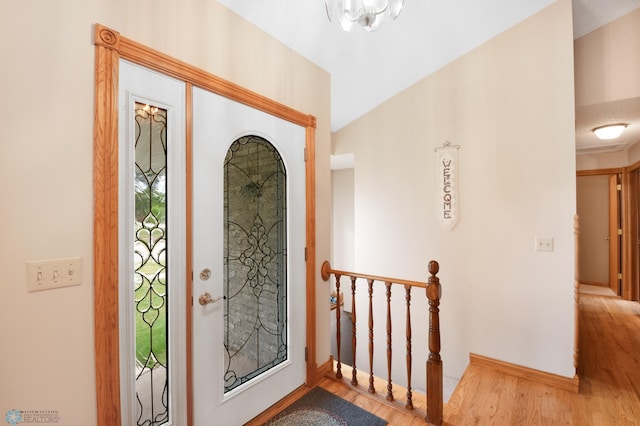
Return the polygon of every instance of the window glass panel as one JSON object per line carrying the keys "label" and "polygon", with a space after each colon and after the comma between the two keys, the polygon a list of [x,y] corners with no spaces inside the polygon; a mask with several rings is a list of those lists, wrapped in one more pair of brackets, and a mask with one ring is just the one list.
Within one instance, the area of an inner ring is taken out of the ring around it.
{"label": "window glass panel", "polygon": [[225,297],[224,324],[225,376],[224,391],[228,392],[265,372],[286,360],[288,355],[287,334],[286,171],[280,155],[271,143],[258,136],[246,136],[235,141],[229,149],[225,160],[224,207],[225,216],[224,231],[224,293]]}
{"label": "window glass panel", "polygon": [[134,265],[134,289],[136,365],[135,372],[135,381],[137,413],[137,425],[154,426],[166,423],[169,418],[168,401],[167,316],[167,209],[167,151],[166,146],[167,124],[167,110],[139,103],[135,104],[135,223],[133,232],[135,260]]}

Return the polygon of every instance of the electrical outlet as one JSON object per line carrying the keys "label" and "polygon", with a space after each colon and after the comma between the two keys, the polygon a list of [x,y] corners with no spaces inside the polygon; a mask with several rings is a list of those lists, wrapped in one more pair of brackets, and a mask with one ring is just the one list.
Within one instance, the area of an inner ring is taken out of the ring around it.
{"label": "electrical outlet", "polygon": [[82,269],[82,257],[75,257],[73,258],[56,259],[37,261],[29,261],[26,263],[27,273],[27,291],[31,292],[71,286],[81,285]]}
{"label": "electrical outlet", "polygon": [[536,237],[535,240],[535,251],[540,251],[553,252],[554,248],[554,242],[553,238],[548,238]]}

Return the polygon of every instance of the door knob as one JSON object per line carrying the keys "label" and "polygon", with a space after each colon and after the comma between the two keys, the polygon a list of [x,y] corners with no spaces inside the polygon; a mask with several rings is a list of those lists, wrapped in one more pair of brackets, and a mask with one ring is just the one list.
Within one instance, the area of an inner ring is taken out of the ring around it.
{"label": "door knob", "polygon": [[215,299],[211,297],[210,293],[206,292],[199,296],[199,304],[203,306],[204,306],[208,304],[214,303],[222,299],[226,299],[226,296],[222,296],[215,298]]}

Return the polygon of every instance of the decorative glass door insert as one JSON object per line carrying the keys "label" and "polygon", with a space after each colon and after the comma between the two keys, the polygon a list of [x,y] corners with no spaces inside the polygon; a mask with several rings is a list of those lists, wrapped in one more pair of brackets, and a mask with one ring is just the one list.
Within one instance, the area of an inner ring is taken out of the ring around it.
{"label": "decorative glass door insert", "polygon": [[135,341],[136,358],[135,383],[137,414],[137,424],[141,426],[154,426],[166,423],[169,418],[168,389],[167,322],[167,213],[167,111],[161,108],[135,102],[135,166],[134,191],[135,195],[134,254],[134,273]]}
{"label": "decorative glass door insert", "polygon": [[259,136],[244,136],[235,141],[228,150],[224,163],[224,375],[224,393],[229,392],[283,362],[287,360],[287,274],[286,171],[280,155],[271,143]]}

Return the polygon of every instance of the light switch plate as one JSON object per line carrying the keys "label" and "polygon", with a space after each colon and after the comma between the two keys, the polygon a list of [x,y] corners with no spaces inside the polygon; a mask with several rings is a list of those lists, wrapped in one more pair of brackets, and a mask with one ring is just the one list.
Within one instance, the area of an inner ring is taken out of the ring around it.
{"label": "light switch plate", "polygon": [[57,288],[80,285],[82,274],[82,257],[74,257],[70,258],[55,259],[36,261],[29,261],[26,263],[27,273],[27,291],[32,292]]}

